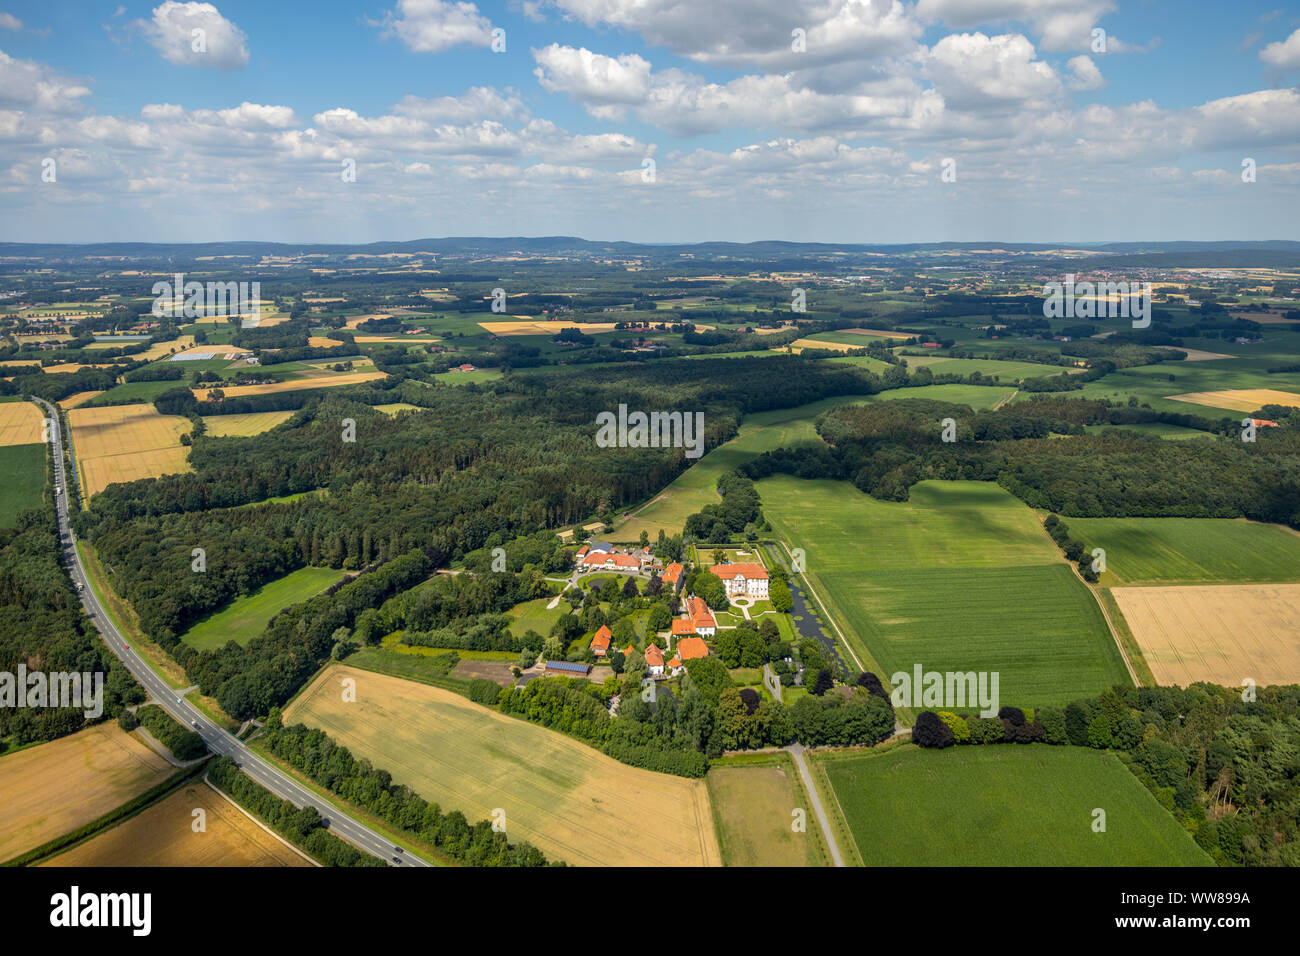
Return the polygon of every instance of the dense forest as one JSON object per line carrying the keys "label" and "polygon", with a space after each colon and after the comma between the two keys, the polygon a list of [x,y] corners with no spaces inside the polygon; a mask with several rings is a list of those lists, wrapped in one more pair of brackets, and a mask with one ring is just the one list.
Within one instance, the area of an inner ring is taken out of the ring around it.
{"label": "dense forest", "polygon": [[[118,715],[124,705],[137,703],[145,699],[140,687],[103,644],[82,611],[79,600],[60,561],[57,522],[53,503],[22,513],[14,527],[0,530],[0,671],[14,674],[21,663],[30,671],[104,673],[104,719]],[[15,746],[62,736],[87,726],[83,708],[25,708],[0,707],[0,736]]]}

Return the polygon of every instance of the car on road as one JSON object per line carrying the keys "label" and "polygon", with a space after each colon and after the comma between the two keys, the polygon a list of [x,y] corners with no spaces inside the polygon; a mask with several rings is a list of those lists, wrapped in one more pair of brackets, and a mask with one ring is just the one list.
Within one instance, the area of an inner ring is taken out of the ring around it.
{"label": "car on road", "polygon": [[403,848],[399,846],[395,846],[394,849],[396,853],[400,854],[404,853],[404,849]]}
{"label": "car on road", "polygon": [[192,725],[195,729],[199,729],[201,725],[200,725],[199,721],[195,720],[192,720]]}
{"label": "car on road", "polygon": [[401,860],[398,856],[394,856],[391,858],[394,863],[400,865],[402,861]]}

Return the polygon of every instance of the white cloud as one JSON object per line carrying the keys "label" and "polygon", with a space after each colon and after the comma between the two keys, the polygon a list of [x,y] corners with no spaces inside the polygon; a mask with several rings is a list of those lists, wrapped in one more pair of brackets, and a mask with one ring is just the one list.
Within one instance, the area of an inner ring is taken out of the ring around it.
{"label": "white cloud", "polygon": [[1067,67],[1073,75],[1068,84],[1072,90],[1083,91],[1097,89],[1105,85],[1105,81],[1099,69],[1091,58],[1085,55],[1080,55],[1070,59],[1067,63]]}
{"label": "white cloud", "polygon": [[437,53],[462,44],[474,46],[489,46],[492,41],[490,20],[483,16],[473,2],[447,2],[443,0],[399,0],[395,11],[388,14],[384,22],[387,32],[398,37],[412,52]]}
{"label": "white cloud", "polygon": [[408,94],[395,107],[396,112],[432,122],[468,123],[481,119],[505,120],[528,117],[528,110],[517,94],[510,90],[502,92],[490,87],[472,87],[460,96],[449,96],[427,99]]}
{"label": "white cloud", "polygon": [[978,32],[971,34],[951,34],[941,39],[930,51],[926,64],[927,73],[948,106],[957,109],[1003,108],[1051,97],[1059,91],[1061,82],[1049,64],[1036,60],[1033,45],[1023,35],[1011,34],[990,37]]}
{"label": "white cloud", "polygon": [[[1081,51],[1090,49],[1093,28],[1100,25],[1101,15],[1114,11],[1116,5],[1110,0],[917,0],[917,16],[930,21],[940,21],[951,29],[968,29],[987,24],[1023,23],[1031,25],[1044,49],[1055,51]],[[1131,48],[1116,39],[1107,37],[1107,51],[1114,52]]]}
{"label": "white cloud", "polygon": [[23,21],[7,12],[0,12],[0,29],[4,29],[14,31],[20,31],[23,26]]}
{"label": "white cloud", "polygon": [[1300,68],[1300,29],[1296,29],[1285,41],[1270,43],[1260,51],[1259,56],[1261,60],[1273,66],[1285,69]]}
{"label": "white cloud", "polygon": [[223,70],[241,69],[247,65],[250,57],[245,34],[233,23],[224,17],[213,4],[197,2],[178,2],[168,0],[153,10],[151,21],[136,21],[137,25],[164,59],[175,65],[216,68]]}
{"label": "white cloud", "polygon": [[[649,43],[702,63],[769,69],[789,69],[844,60],[863,60],[909,53],[922,29],[899,0],[712,0],[706,3],[684,3],[679,0],[554,0],[562,11],[589,26],[606,25],[637,32]],[[792,50],[792,30],[805,30],[807,53]]]}
{"label": "white cloud", "polygon": [[651,63],[638,55],[627,53],[616,58],[594,53],[584,48],[578,49],[554,43],[547,47],[531,50],[538,65],[534,72],[543,88],[552,93],[562,92],[587,105],[595,115],[611,119],[622,114],[621,106],[643,104],[649,95],[651,82]]}
{"label": "white cloud", "polygon": [[12,58],[0,50],[0,107],[30,108],[43,112],[58,114],[76,112],[82,108],[81,100],[91,94],[89,88],[65,77],[61,77],[45,64]]}

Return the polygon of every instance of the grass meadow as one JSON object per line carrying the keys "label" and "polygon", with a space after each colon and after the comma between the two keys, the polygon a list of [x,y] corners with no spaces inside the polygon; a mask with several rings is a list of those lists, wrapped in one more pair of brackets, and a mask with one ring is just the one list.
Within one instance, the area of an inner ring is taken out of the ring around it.
{"label": "grass meadow", "polygon": [[[995,745],[954,747],[939,751],[908,746],[876,755],[829,759],[822,763],[865,866],[1210,866],[1211,861],[1172,817],[1112,753],[1072,747]],[[1094,809],[1105,810],[1105,832],[1093,832]]]}
{"label": "grass meadow", "polygon": [[0,446],[0,474],[5,475],[5,481],[0,484],[0,527],[9,527],[14,524],[19,513],[27,509],[41,507],[46,479],[46,445],[38,444]]}
{"label": "grass meadow", "polygon": [[1104,586],[1147,584],[1178,584],[1251,583],[1300,581],[1300,534],[1284,527],[1233,519],[1207,518],[1069,518],[1065,519],[1071,533],[1090,549],[1099,547],[1105,550],[1107,567],[1099,582]]}
{"label": "grass meadow", "polygon": [[265,585],[250,595],[237,599],[222,609],[197,622],[181,637],[189,645],[200,650],[219,648],[232,639],[242,646],[263,632],[271,618],[282,609],[309,599],[342,578],[343,574],[336,569],[307,567],[298,570]]}

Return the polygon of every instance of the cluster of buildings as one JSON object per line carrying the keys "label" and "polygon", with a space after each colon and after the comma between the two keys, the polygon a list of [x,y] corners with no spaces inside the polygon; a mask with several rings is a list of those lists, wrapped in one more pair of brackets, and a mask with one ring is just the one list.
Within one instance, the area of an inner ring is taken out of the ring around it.
{"label": "cluster of buildings", "polygon": [[[684,661],[709,656],[707,640],[717,634],[717,620],[703,598],[693,595],[686,598],[683,614],[672,621],[668,635],[667,660],[663,650],[651,642],[644,652],[649,676],[653,678],[675,677],[684,671]],[[673,562],[661,570],[649,548],[620,551],[601,541],[579,549],[577,558],[580,568],[587,570],[609,570],[633,573],[644,570],[662,571],[661,580],[675,592],[681,587],[684,571],[683,564]],[[709,570],[723,582],[728,598],[745,597],[755,599],[768,599],[770,577],[765,567],[758,563],[725,563],[712,566]],[[591,640],[590,649],[599,660],[609,657],[613,636],[609,626],[602,625]],[[636,648],[630,643],[623,653],[629,656]]]}

